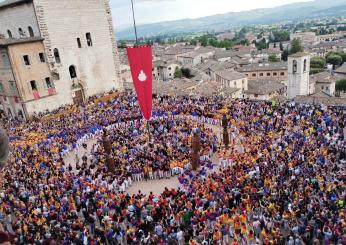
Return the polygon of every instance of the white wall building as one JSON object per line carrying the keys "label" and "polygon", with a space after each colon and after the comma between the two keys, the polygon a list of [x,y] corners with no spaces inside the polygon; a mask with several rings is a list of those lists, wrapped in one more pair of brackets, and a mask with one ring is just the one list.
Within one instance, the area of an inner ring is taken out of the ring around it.
{"label": "white wall building", "polygon": [[0,33],[7,38],[17,38],[41,37],[46,57],[55,87],[56,93],[52,96],[41,98],[29,103],[22,101],[25,105],[25,110],[29,116],[33,113],[57,108],[63,104],[80,103],[90,96],[114,89],[122,89],[122,84],[119,78],[119,57],[113,28],[113,24],[109,0],[7,0],[0,3]]}
{"label": "white wall building", "polygon": [[306,53],[296,53],[288,57],[288,82],[287,93],[288,99],[292,99],[299,95],[308,95],[314,92],[310,90],[310,81],[309,77],[310,67],[310,55]]}

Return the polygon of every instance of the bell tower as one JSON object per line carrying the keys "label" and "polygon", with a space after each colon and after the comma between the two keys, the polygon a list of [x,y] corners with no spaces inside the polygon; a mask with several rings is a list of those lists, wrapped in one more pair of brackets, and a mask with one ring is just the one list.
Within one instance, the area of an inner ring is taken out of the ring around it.
{"label": "bell tower", "polygon": [[288,82],[287,95],[288,99],[292,99],[299,95],[308,95],[310,90],[309,87],[310,83],[309,79],[310,67],[310,55],[306,53],[299,53],[293,54],[288,57]]}

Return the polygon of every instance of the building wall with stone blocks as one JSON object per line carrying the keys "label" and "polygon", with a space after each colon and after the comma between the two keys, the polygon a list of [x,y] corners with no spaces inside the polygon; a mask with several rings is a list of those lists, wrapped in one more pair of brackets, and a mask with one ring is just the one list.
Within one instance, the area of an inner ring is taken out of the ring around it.
{"label": "building wall with stone blocks", "polygon": [[[113,89],[121,89],[118,73],[116,68],[118,64],[116,60],[117,52],[115,41],[114,32],[111,32],[109,19],[110,13],[104,0],[34,0],[35,7],[39,24],[51,67],[55,71],[59,74],[60,79],[55,82],[63,89],[65,103],[72,103],[72,96],[71,87],[74,80],[82,85],[86,97]],[[76,79],[71,79],[69,67],[74,65],[77,75]],[[60,65],[54,58],[54,49],[58,49],[61,61]],[[86,33],[90,33],[92,45],[87,40]],[[80,46],[77,41],[78,37],[80,41]]]}
{"label": "building wall with stone blocks", "polygon": [[11,7],[0,9],[0,34],[3,34],[7,38],[9,37],[7,30],[10,30],[13,38],[20,38],[19,32],[19,28],[23,29],[24,36],[29,37],[30,35],[28,28],[30,26],[34,32],[34,36],[39,36],[40,33],[37,22],[33,4],[29,2],[30,3],[25,3]]}
{"label": "building wall with stone blocks", "polygon": [[[40,61],[39,53],[44,53],[44,47],[41,41],[36,42],[22,43],[14,45],[9,46],[8,49],[9,56],[12,64],[13,73],[14,73],[18,90],[24,102],[30,101],[35,99],[33,93],[30,81],[35,81],[36,86],[38,94],[41,98],[44,97],[49,96],[48,90],[46,84],[46,78],[50,79],[53,86],[53,82],[51,78],[51,73],[48,65],[46,61],[44,62]],[[31,65],[25,65],[23,57],[25,54],[28,58]],[[43,103],[39,100],[37,100],[38,103]],[[46,109],[51,105],[47,104]]]}
{"label": "building wall with stone blocks", "polygon": [[22,114],[24,114],[21,104],[19,100],[19,95],[16,89],[16,85],[13,71],[11,66],[11,62],[9,57],[7,48],[0,48],[0,110],[3,110],[7,114],[14,116],[18,116],[17,115],[20,109]]}

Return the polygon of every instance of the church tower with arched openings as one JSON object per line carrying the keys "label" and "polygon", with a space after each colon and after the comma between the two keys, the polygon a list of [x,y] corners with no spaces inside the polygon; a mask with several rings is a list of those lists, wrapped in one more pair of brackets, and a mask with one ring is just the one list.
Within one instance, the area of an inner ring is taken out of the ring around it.
{"label": "church tower with arched openings", "polygon": [[310,67],[310,54],[300,52],[300,53],[293,54],[288,57],[288,80],[287,95],[288,99],[292,99],[299,95],[310,95],[309,87],[310,83],[309,79]]}

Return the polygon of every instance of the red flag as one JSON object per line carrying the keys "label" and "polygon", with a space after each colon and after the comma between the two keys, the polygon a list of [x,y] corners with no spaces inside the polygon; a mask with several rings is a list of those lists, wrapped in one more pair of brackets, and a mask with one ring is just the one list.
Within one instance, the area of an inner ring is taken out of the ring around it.
{"label": "red flag", "polygon": [[139,47],[127,48],[128,59],[131,68],[131,72],[135,89],[137,94],[138,99],[141,110],[145,119],[148,120],[151,118],[152,110],[152,50],[150,46],[141,46]]}

